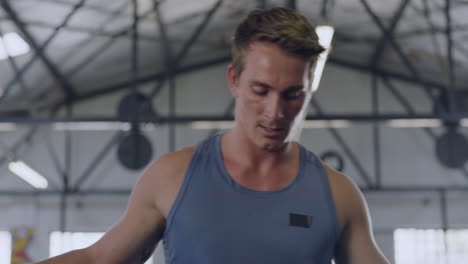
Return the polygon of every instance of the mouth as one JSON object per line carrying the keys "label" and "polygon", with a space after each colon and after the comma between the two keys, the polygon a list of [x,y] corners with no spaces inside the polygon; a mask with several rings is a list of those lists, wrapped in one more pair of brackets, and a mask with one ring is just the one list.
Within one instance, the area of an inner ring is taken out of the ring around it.
{"label": "mouth", "polygon": [[287,130],[284,128],[272,127],[268,127],[260,125],[259,125],[262,130],[262,134],[265,136],[270,137],[276,137],[281,135]]}

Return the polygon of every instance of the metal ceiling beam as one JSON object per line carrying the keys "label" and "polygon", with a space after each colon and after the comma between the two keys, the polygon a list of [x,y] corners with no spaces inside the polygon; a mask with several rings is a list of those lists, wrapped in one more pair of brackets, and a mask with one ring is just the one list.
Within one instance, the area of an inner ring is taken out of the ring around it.
{"label": "metal ceiling beam", "polygon": [[[83,6],[83,10],[88,10],[98,12],[102,14],[110,14],[114,11],[108,9],[108,8],[102,6],[90,4],[89,3]],[[47,2],[59,5],[69,6],[68,7],[75,5],[71,2],[66,0],[41,0],[41,2]],[[130,16],[131,15],[123,14],[126,16]]]}
{"label": "metal ceiling beam", "polygon": [[[435,24],[433,29],[429,28],[421,28],[409,29],[405,31],[398,34],[398,38],[403,38],[418,37],[422,35],[427,35],[432,29],[434,33],[443,34],[447,33],[446,32],[446,28],[441,27],[437,27]],[[456,32],[459,33],[468,31],[468,24],[453,24],[452,27],[452,32]]]}
{"label": "metal ceiling beam", "polygon": [[[21,97],[23,98],[27,98],[29,102],[28,103],[28,111],[29,113],[33,112],[32,109],[33,105],[31,102],[29,94],[27,90],[28,90],[25,83],[24,82],[23,78],[19,78],[18,82],[22,91],[24,96]],[[7,54],[7,59],[14,74],[17,75],[19,71],[18,65],[17,64],[14,58]],[[8,50],[9,48],[4,39],[5,38],[1,38],[1,44]],[[0,37],[4,35],[3,29],[1,25],[0,26]],[[0,100],[1,102],[1,97]]]}
{"label": "metal ceiling beam", "polygon": [[[71,78],[75,74],[91,63],[93,61],[108,48],[115,43],[115,39],[126,36],[131,29],[131,27],[128,27],[114,34],[107,42],[92,53],[85,57],[84,58],[81,63],[78,64],[66,73],[67,78]],[[101,30],[111,21],[120,14],[127,8],[129,2],[125,2],[120,8],[112,12],[112,16],[107,20],[100,26],[99,30]],[[86,46],[86,44],[93,40],[96,36],[94,35],[84,41],[79,43],[75,48],[70,49],[72,52],[66,55],[65,59],[69,59],[73,55],[77,54],[78,50]],[[41,101],[49,93],[51,89],[47,89],[36,97],[36,101]],[[152,10],[147,11],[140,18],[145,18],[149,16]],[[62,23],[61,28],[67,26],[66,23]],[[64,99],[64,103],[59,106],[64,106],[66,102]],[[58,110],[53,108],[52,111],[56,111]],[[30,61],[31,64],[34,61]],[[44,107],[41,108],[44,109]]]}
{"label": "metal ceiling beam", "polygon": [[[119,37],[125,37],[121,33],[113,31],[109,31],[104,29],[94,29],[86,27],[79,26],[73,25],[66,25],[62,30],[71,32],[76,33],[82,33],[94,36],[99,36],[112,38],[116,35]],[[22,20],[22,22],[25,26],[32,27],[38,27],[48,29],[55,29],[57,25],[52,24],[42,21],[30,21]],[[141,40],[149,41],[153,42],[160,40],[154,36],[149,35],[145,34],[140,34]]]}
{"label": "metal ceiling beam", "polygon": [[394,32],[398,24],[401,19],[403,14],[407,7],[410,0],[401,0],[400,4],[397,10],[391,20],[390,25],[388,28],[387,32],[383,32],[381,37],[377,44],[373,54],[370,61],[370,67],[375,69],[378,65],[385,49],[385,47],[389,39],[394,37],[393,36]]}
{"label": "metal ceiling beam", "polygon": [[[409,114],[379,113],[379,115],[355,113],[334,114],[312,115],[308,115],[306,119],[311,120],[329,121],[334,120],[344,120],[367,123],[366,122],[380,121],[416,119],[436,119],[445,120],[453,118],[453,119],[458,120],[464,118],[468,118],[468,113],[463,113],[459,112],[454,114],[432,115],[434,114]],[[73,116],[69,118],[65,117],[6,117],[0,116],[0,123],[33,124],[48,124],[55,123],[78,122],[120,122],[116,116]],[[181,115],[181,114],[172,118],[168,116],[148,117],[143,116],[139,119],[143,122],[148,122],[161,124],[176,123],[187,123],[195,121],[233,121],[235,117],[224,115]]]}
{"label": "metal ceiling beam", "polygon": [[336,5],[335,0],[330,1],[328,0],[322,0],[322,2],[320,10],[320,16],[325,19],[328,19],[328,14],[330,9],[331,9]]}
{"label": "metal ceiling beam", "polygon": [[[131,68],[130,75],[130,80],[131,84],[129,87],[131,93],[136,103],[137,100],[138,88],[139,84],[138,80],[139,70],[139,49],[138,45],[139,41],[139,20],[138,11],[139,9],[138,0],[132,0],[132,12],[133,16],[132,20],[131,41],[131,49],[130,64]],[[139,111],[133,111],[131,118],[131,128],[132,132],[138,132],[140,127],[139,126]]]}
{"label": "metal ceiling beam", "polygon": [[[72,140],[71,130],[65,131],[64,144],[64,167],[63,172],[61,176],[62,182],[62,193],[60,201],[60,231],[64,232],[66,231],[67,217],[67,203],[68,193],[70,189],[71,164],[72,156],[72,144],[71,140]],[[66,115],[68,119],[72,116],[73,112],[72,106],[69,103],[66,107]]]}
{"label": "metal ceiling beam", "polygon": [[[223,0],[218,0],[208,12],[201,23],[197,27],[185,44],[180,52],[174,60],[173,66],[176,73],[187,71],[191,71],[192,67],[185,67],[182,69],[177,69],[179,65],[185,57],[193,44],[197,40],[199,36],[213,16],[222,4]],[[130,84],[130,81],[126,81],[121,84],[101,89],[77,96],[72,103],[88,99],[93,97],[110,93],[128,88]],[[141,84],[158,80],[159,82],[157,86],[152,91],[150,96],[153,97],[157,95],[163,86],[165,81],[168,76],[168,71],[137,79],[139,84]],[[89,57],[81,64],[74,68],[71,73],[75,73],[83,68],[87,65],[100,54],[102,50],[109,48],[114,42],[112,39],[99,48],[96,53],[92,53],[93,57]],[[202,67],[219,63],[228,59],[222,58],[196,65],[196,67]],[[66,102],[60,102],[52,107],[54,111],[65,105]],[[131,28],[130,27],[121,31],[120,34],[127,34]],[[151,13],[147,11],[143,16],[149,15]]]}
{"label": "metal ceiling beam", "polygon": [[[73,68],[66,72],[66,77],[70,78],[80,71],[92,62],[102,54],[106,50],[116,43],[115,39],[126,36],[128,32],[130,32],[132,26],[129,26],[120,31],[116,33],[102,45],[95,50],[87,56],[82,59],[81,62],[74,66]],[[82,41],[75,47],[70,49],[70,52],[64,58],[68,60],[72,56],[77,54],[79,50],[86,46],[89,43],[97,36],[93,35],[86,39],[87,40]],[[100,25],[99,30],[104,29],[105,26],[126,9],[129,2],[125,2],[120,8],[113,12],[112,16],[108,18],[105,22]],[[36,100],[40,101],[46,96],[47,96],[51,89],[49,88],[44,91],[38,96]],[[146,12],[140,17],[146,17],[152,12]],[[57,109],[52,108],[54,112]],[[64,105],[63,103],[60,107]]]}
{"label": "metal ceiling beam", "polygon": [[32,47],[36,51],[34,55],[19,71],[13,79],[6,85],[5,91],[10,90],[13,86],[22,76],[30,67],[37,57],[40,57],[44,63],[51,73],[61,86],[65,93],[68,101],[72,99],[75,95],[75,92],[71,84],[45,54],[45,49],[48,45],[58,33],[63,26],[66,25],[71,18],[82,6],[86,0],[81,0],[64,19],[60,26],[58,26],[42,45],[38,45],[33,36],[29,32],[21,21],[18,15],[12,8],[8,1],[1,1],[1,5],[5,11],[9,16],[14,23],[23,34],[26,38],[28,42]]}
{"label": "metal ceiling beam", "polygon": [[70,190],[73,192],[80,192],[83,185],[90,177],[92,173],[98,166],[101,162],[118,143],[123,136],[125,134],[121,131],[117,131],[110,139],[92,160],[90,164],[83,172],[76,182]]}
{"label": "metal ceiling beam", "polygon": [[412,116],[417,114],[416,112],[409,101],[408,102],[407,98],[402,95],[390,81],[387,77],[381,77],[383,82],[383,83],[390,92],[397,100],[406,112],[410,115],[412,115]]}
{"label": "metal ceiling beam", "polygon": [[[18,140],[13,146],[8,149],[9,152],[15,153],[19,150],[22,145],[30,141],[33,135],[37,132],[38,128],[38,126],[36,125],[29,129],[30,130]],[[6,153],[5,153],[1,155],[0,156],[0,167],[3,166],[4,163],[7,162]]]}
{"label": "metal ceiling beam", "polygon": [[[39,129],[39,123],[37,123],[30,127],[29,128],[27,132],[9,148],[8,151],[14,153],[18,152],[19,149],[25,144],[30,142],[32,137],[34,136]],[[7,155],[0,155],[0,168],[7,161],[6,156]],[[57,113],[57,111],[53,112],[51,112],[51,114],[49,118],[54,118]]]}
{"label": "metal ceiling beam", "polygon": [[453,49],[452,28],[451,30],[452,22],[451,23],[452,17],[450,13],[451,5],[451,0],[445,0],[445,6],[446,30],[447,47],[448,67],[448,84],[449,82],[448,89],[448,112],[452,113],[457,112],[457,107],[455,101],[455,66],[453,56]]}
{"label": "metal ceiling beam", "polygon": [[[367,65],[362,65],[335,57],[328,58],[328,60],[331,64],[347,68],[366,73],[372,74],[376,74],[380,76],[384,76],[392,79],[415,85],[421,85],[420,80],[413,76],[409,76],[401,73],[389,71],[384,69],[379,68],[373,69]],[[431,81],[425,80],[425,84],[428,89],[433,90],[437,90],[441,91],[446,89],[446,86],[442,83]]]}
{"label": "metal ceiling beam", "polygon": [[49,133],[48,132],[44,139],[46,148],[47,148],[47,151],[51,159],[56,171],[58,175],[63,175],[65,170],[64,169],[60,161],[56,151],[54,147],[53,143],[51,140],[51,134]]}
{"label": "metal ceiling beam", "polygon": [[[419,85],[420,83],[415,79],[413,77],[402,74],[381,69],[372,70],[368,65],[362,65],[337,58],[331,57],[328,61],[334,65],[362,72],[367,73],[372,73],[374,72],[379,75],[406,83]],[[77,95],[73,103],[77,103],[86,100],[120,91],[129,87],[130,83],[128,80],[123,82],[101,88],[96,89],[93,91],[87,92]],[[183,74],[222,64],[229,63],[231,60],[231,56],[227,54],[227,56],[210,60],[196,64],[183,67],[175,70],[175,74]],[[145,76],[139,78],[140,85],[162,80],[167,73],[168,72],[162,72]],[[433,89],[440,90],[446,89],[443,84],[435,82],[427,81],[426,84]],[[65,104],[62,102],[54,107],[60,107]]]}
{"label": "metal ceiling beam", "polygon": [[[153,9],[155,13],[156,17],[156,21],[159,29],[159,33],[162,39],[163,44],[162,55],[164,60],[164,64],[167,69],[167,77],[169,84],[169,118],[174,117],[176,112],[176,94],[175,73],[174,75],[175,66],[173,60],[173,52],[170,45],[169,40],[167,33],[166,26],[161,15],[160,8],[160,4],[158,0],[153,0]],[[176,151],[176,137],[175,124],[169,124],[168,146],[170,152]]]}
{"label": "metal ceiling beam", "polygon": [[[366,187],[373,187],[374,185],[369,175],[364,168],[364,167],[355,154],[349,146],[341,135],[336,128],[329,127],[331,128],[327,128],[328,131],[332,136],[347,156],[356,169],[358,171],[359,175],[366,185]],[[322,117],[326,115],[323,110],[319,103],[315,99],[315,97],[312,97],[311,104],[314,108],[317,113],[318,114],[313,116],[318,118]],[[305,118],[309,121],[312,116],[310,114]]]}
{"label": "metal ceiling beam", "polygon": [[[466,61],[467,59],[468,61],[468,50],[464,45],[460,45],[460,43],[455,43],[457,42],[453,43],[451,44],[453,44],[453,48],[459,52],[464,55]],[[466,38],[467,40],[468,38],[468,37]]]}
{"label": "metal ceiling beam", "polygon": [[[70,77],[78,72],[88,65],[101,54],[111,46],[115,43],[115,39],[122,36],[126,35],[131,29],[131,27],[127,27],[129,28],[124,29],[119,32],[115,33],[106,43],[97,49],[85,58],[77,65],[74,68],[67,72],[67,76]],[[79,95],[77,101],[81,101],[92,97],[106,94],[123,89],[128,88],[128,85],[121,86],[119,85],[114,88],[100,90],[96,92],[87,93],[83,96]],[[61,107],[65,105],[63,101],[53,106],[52,109],[56,109]],[[163,79],[166,72],[159,74],[156,74],[158,77],[152,81]],[[142,19],[145,18],[153,12],[150,10],[139,17]],[[47,95],[47,91],[41,94],[38,98],[40,99]],[[212,64],[209,62],[207,63],[202,63],[200,64],[203,68],[203,65]],[[219,60],[215,59],[216,63]],[[139,79],[140,84],[142,79]],[[185,68],[181,70],[183,72]],[[185,67],[188,69],[189,67]],[[177,72],[181,72],[180,70]]]}
{"label": "metal ceiling beam", "polygon": [[[435,6],[435,11],[442,13],[443,13],[445,8],[444,1],[432,1],[434,6]],[[466,5],[468,2],[464,2],[464,0],[453,0],[455,1],[451,1],[455,4],[457,4],[453,6],[458,9],[466,8]],[[412,7],[415,11],[423,13],[424,11],[414,4],[412,4]]]}
{"label": "metal ceiling beam", "polygon": [[[192,46],[198,39],[202,32],[206,27],[216,12],[220,7],[224,0],[218,0],[208,12],[205,16],[202,22],[198,25],[189,38],[185,43],[181,51],[177,55],[174,59],[173,64],[173,69],[177,69],[190,50]],[[150,94],[150,98],[153,98],[159,93],[168,77],[167,72],[159,82],[157,86],[152,90]]]}
{"label": "metal ceiling beam", "polygon": [[[371,58],[369,67],[376,70],[380,62],[386,46],[388,39],[393,37],[394,32],[406,9],[410,0],[401,0],[400,4],[392,18],[387,32],[383,33],[374,50],[374,52]],[[376,120],[372,125],[372,134],[374,158],[374,173],[376,180],[376,185],[377,187],[381,186],[382,182],[381,159],[382,154],[381,150],[380,131],[380,125]],[[373,115],[378,116],[379,110],[379,102],[378,93],[379,89],[377,75],[373,73],[372,80],[371,95],[372,103],[371,101]]]}
{"label": "metal ceiling beam", "polygon": [[159,29],[159,33],[161,37],[164,49],[162,51],[162,56],[164,60],[166,66],[169,70],[170,75],[173,71],[172,66],[173,54],[168,37],[166,24],[163,20],[162,15],[161,17],[160,7],[161,3],[157,0],[153,0],[153,10],[155,14],[157,24]]}
{"label": "metal ceiling beam", "polygon": [[[433,27],[429,26],[430,27],[422,27],[413,29],[403,30],[403,29],[395,35],[399,40],[407,38],[424,36],[432,33],[431,32],[438,34],[446,34],[446,28],[440,27],[433,25]],[[357,37],[351,34],[344,32],[335,32],[336,40],[343,42],[345,44],[349,42],[354,43],[373,43],[379,40],[375,36],[371,35],[361,36]],[[468,24],[452,24],[452,33],[464,33],[468,32]],[[463,45],[453,45],[456,47],[459,47]]]}
{"label": "metal ceiling beam", "polygon": [[[377,187],[381,186],[382,181],[381,160],[382,153],[381,148],[381,143],[380,138],[381,134],[380,129],[380,125],[378,121],[374,121],[372,124],[372,135],[374,158],[374,174],[376,179],[375,184]],[[372,78],[371,91],[371,99],[372,115],[377,116],[379,115],[379,104],[380,106],[379,97],[379,88],[377,76],[373,74]]]}
{"label": "metal ceiling beam", "polygon": [[[16,153],[23,145],[30,142],[32,137],[34,136],[39,129],[39,123],[37,123],[30,127],[26,133],[18,140],[13,144],[13,146],[8,149],[8,152]],[[5,155],[0,155],[0,168],[7,160]],[[56,112],[52,112],[50,117],[54,118],[57,113],[58,112]]]}
{"label": "metal ceiling beam", "polygon": [[366,0],[360,0],[365,9],[372,19],[375,24],[376,24],[383,34],[387,35],[388,40],[402,62],[406,66],[413,76],[422,87],[426,94],[434,103],[440,105],[440,103],[431,91],[427,83],[421,76],[415,67],[404,53],[399,45],[396,41],[391,35],[386,27],[381,20],[372,9]]}
{"label": "metal ceiling beam", "polygon": [[[397,100],[402,106],[407,113],[411,116],[413,116],[417,115],[416,111],[414,109],[406,98],[400,94],[396,88],[388,79],[389,78],[382,77],[383,84],[385,85],[387,89]],[[425,133],[435,142],[436,141],[438,137],[434,131],[430,128],[422,128]],[[464,168],[459,168],[460,172],[464,175],[464,177],[468,179],[468,169]]]}
{"label": "metal ceiling beam", "polygon": [[442,72],[445,73],[446,69],[446,64],[444,59],[443,58],[441,44],[440,46],[439,40],[436,35],[434,22],[432,22],[431,15],[432,12],[428,0],[422,0],[423,6],[423,16],[429,28],[428,32],[430,35],[431,40],[434,50],[434,55],[437,60]]}
{"label": "metal ceiling beam", "polygon": [[[126,37],[131,30],[131,26],[123,29],[117,32],[113,33],[107,41],[101,46],[92,52],[87,56],[81,60],[81,63],[79,63],[74,67],[70,70],[65,73],[69,78],[76,74],[76,73],[80,71],[92,62],[102,54],[113,45],[116,43],[115,39]],[[140,20],[147,18],[154,10],[150,9],[139,16]],[[89,41],[85,41],[86,43],[80,43],[77,48],[83,47],[87,43],[92,39],[90,37]],[[102,23],[100,30],[108,23]],[[179,39],[173,39],[173,41],[182,41]],[[75,53],[76,53],[76,49],[70,49]],[[158,38],[154,39],[158,41],[162,40]],[[138,35],[141,36],[141,34]]]}
{"label": "metal ceiling beam", "polygon": [[[440,205],[441,223],[442,229],[444,232],[448,230],[449,227],[448,214],[447,191],[442,189],[443,190],[439,190],[440,198]],[[446,253],[448,250],[446,241],[444,241],[444,249]]]}
{"label": "metal ceiling beam", "polygon": [[[76,65],[70,70],[65,74],[70,78],[90,64],[108,49],[116,43],[116,39],[127,36],[132,30],[132,26],[128,26],[128,27],[121,30],[117,32],[112,36],[102,45],[92,52],[87,56],[81,60],[81,62]],[[117,15],[117,14],[111,18],[100,26],[103,28],[108,24],[108,22],[113,20]],[[139,19],[144,18],[148,16],[151,12],[147,12],[138,18]],[[93,40],[94,37],[91,37],[85,42],[88,43]],[[120,13],[120,9],[119,11],[118,13]]]}
{"label": "metal ceiling beam", "polygon": [[[120,83],[105,87],[96,89],[92,91],[80,94],[75,98],[74,103],[93,98],[97,96],[101,96],[120,91],[129,87],[130,83],[129,81],[125,81]],[[193,71],[202,69],[208,67],[218,65],[227,62],[231,60],[230,56],[226,57],[218,58],[197,64],[183,67],[179,68],[175,70],[175,74],[179,74],[188,73]],[[166,72],[162,72],[141,77],[140,76],[138,80],[141,85],[146,84],[157,81],[161,81],[166,78],[168,72],[164,71]],[[60,105],[64,105],[61,102]]]}

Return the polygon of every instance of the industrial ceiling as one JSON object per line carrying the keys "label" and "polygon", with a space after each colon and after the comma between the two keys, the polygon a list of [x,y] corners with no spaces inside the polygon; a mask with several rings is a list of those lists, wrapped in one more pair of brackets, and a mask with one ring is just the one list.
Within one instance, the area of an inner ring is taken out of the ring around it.
{"label": "industrial ceiling", "polygon": [[[468,48],[465,44],[468,38],[467,1],[420,0],[384,1],[354,0],[254,1],[240,0],[202,0],[198,1],[176,0],[155,1],[149,0],[137,0],[137,17],[133,16],[133,0],[2,0],[0,12],[0,35],[16,31],[31,47],[30,53],[0,61],[0,117],[21,116],[27,118],[33,110],[46,115],[60,106],[128,88],[132,78],[136,76],[144,82],[160,80],[168,70],[167,65],[174,65],[174,71],[192,70],[229,60],[230,37],[237,22],[252,8],[259,7],[288,6],[301,11],[315,24],[329,24],[334,26],[336,31],[330,62],[354,69],[418,83],[429,89],[459,90],[466,89],[468,62]],[[137,24],[137,75],[132,75],[132,46],[135,17]],[[165,57],[168,46],[172,55],[169,62]]]}
{"label": "industrial ceiling", "polygon": [[[37,132],[35,124],[59,121],[88,121],[119,120],[116,116],[104,117],[66,115],[58,116],[59,112],[74,104],[126,90],[131,91],[141,85],[155,84],[148,96],[156,98],[164,83],[180,73],[193,71],[228,62],[230,58],[230,41],[234,28],[241,18],[254,8],[287,7],[299,10],[315,25],[326,24],[336,28],[329,63],[368,74],[385,82],[397,80],[413,84],[421,88],[439,110],[422,116],[435,117],[452,122],[468,116],[468,77],[465,73],[468,69],[468,17],[468,0],[409,0],[381,1],[359,0],[269,0],[258,1],[236,0],[160,0],[113,0],[0,0],[0,36],[16,31],[29,45],[32,50],[25,54],[0,60],[0,124],[18,123],[32,126],[25,138]],[[356,119],[369,121],[388,118],[420,117],[406,104],[407,114],[395,116],[379,115],[375,113],[359,116],[328,116],[316,109],[322,119]],[[190,119],[171,115],[164,117],[159,116],[154,122],[184,122]],[[232,104],[225,113],[213,113],[210,118],[216,120],[224,120],[232,109]],[[404,102],[404,93],[400,99]]]}

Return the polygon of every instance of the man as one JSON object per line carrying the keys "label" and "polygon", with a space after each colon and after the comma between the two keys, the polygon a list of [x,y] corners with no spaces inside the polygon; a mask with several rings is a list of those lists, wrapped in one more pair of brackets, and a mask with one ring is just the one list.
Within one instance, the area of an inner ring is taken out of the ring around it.
{"label": "man", "polygon": [[204,263],[330,263],[333,257],[337,264],[381,264],[388,263],[377,248],[373,238],[366,205],[362,195],[349,178],[321,163],[316,156],[296,142],[288,140],[294,122],[306,102],[305,97],[310,91],[311,68],[323,48],[319,45],[315,30],[301,14],[287,9],[275,8],[267,11],[253,10],[238,27],[233,40],[233,62],[227,69],[229,87],[236,100],[236,127],[224,134],[210,138],[195,146],[164,155],[148,167],[134,188],[124,217],[100,240],[88,248],[71,252],[41,263],[143,263],[161,238],[164,242],[166,262],[173,264]]}

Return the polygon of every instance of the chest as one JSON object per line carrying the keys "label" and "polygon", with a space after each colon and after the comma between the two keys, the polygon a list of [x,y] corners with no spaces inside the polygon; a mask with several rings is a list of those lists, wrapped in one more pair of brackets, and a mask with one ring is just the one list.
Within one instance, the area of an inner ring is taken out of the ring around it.
{"label": "chest", "polygon": [[228,175],[238,184],[248,189],[258,191],[272,191],[281,189],[286,187],[292,183],[296,177],[299,170],[298,166],[289,165],[281,167],[261,170],[256,167],[252,168],[237,166],[234,164],[225,163],[225,165]]}
{"label": "chest", "polygon": [[[205,152],[189,169],[168,216],[164,237],[166,251],[165,252],[168,263],[208,263],[330,263],[339,232],[338,225],[329,189],[326,184],[326,176],[320,168],[311,163],[303,163],[299,172],[299,166],[294,170],[289,170],[285,173],[277,171],[273,172],[265,182],[262,174],[258,175],[244,171],[236,170],[239,168],[227,169],[230,165],[221,163],[219,157],[213,157],[211,152]],[[258,191],[258,187],[267,182],[267,191]],[[254,177],[245,177],[245,175],[254,175]]]}
{"label": "chest", "polygon": [[[184,248],[185,254],[194,255],[193,259],[203,259],[205,263],[322,263],[320,259],[330,255],[334,246],[336,238],[334,223],[331,218],[325,204],[313,204],[311,200],[295,196],[289,199],[285,196],[276,198],[256,197],[233,194],[233,196],[214,191],[212,194],[205,194],[203,199],[192,200],[188,203],[182,204],[167,236],[169,241],[173,242],[173,247]],[[226,262],[227,258],[234,262]]]}

